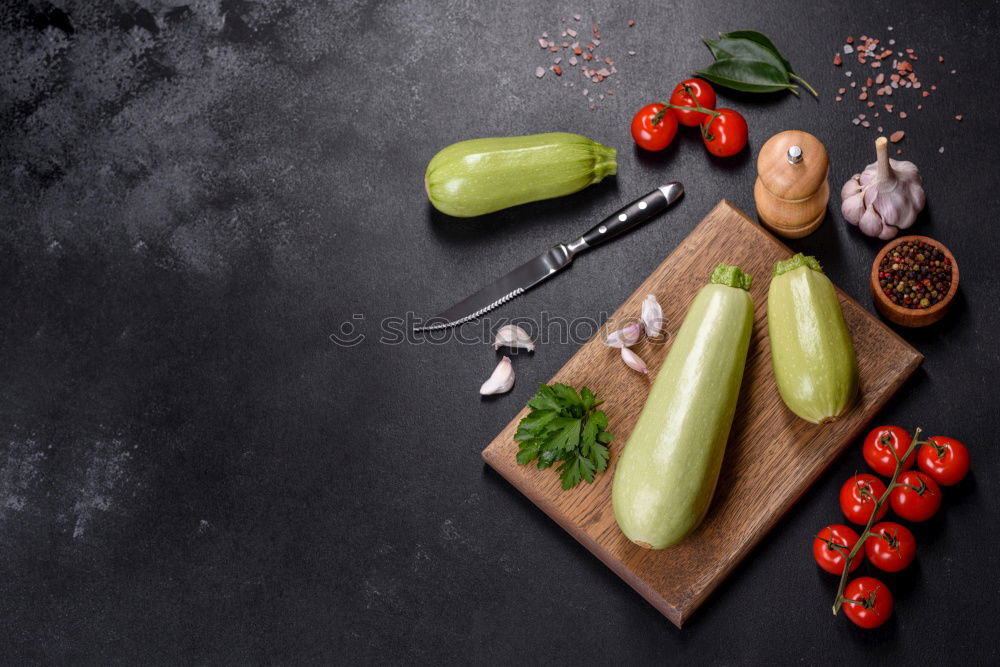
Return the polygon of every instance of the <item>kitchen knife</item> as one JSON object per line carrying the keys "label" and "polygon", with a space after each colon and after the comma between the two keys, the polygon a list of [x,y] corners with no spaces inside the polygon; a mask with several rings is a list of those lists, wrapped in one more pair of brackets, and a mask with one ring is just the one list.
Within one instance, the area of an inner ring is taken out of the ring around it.
{"label": "kitchen knife", "polygon": [[681,183],[673,182],[664,185],[627,205],[606,218],[573,242],[557,244],[537,257],[516,268],[496,281],[419,326],[415,327],[415,331],[431,331],[455,326],[474,319],[518,296],[570,264],[577,254],[608,240],[660,214],[681,197],[684,191]]}

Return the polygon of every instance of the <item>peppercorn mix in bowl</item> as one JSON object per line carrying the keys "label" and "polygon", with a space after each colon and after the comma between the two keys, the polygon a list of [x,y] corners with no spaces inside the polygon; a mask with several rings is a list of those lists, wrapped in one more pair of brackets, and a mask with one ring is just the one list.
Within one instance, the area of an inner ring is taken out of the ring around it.
{"label": "peppercorn mix in bowl", "polygon": [[876,255],[871,274],[871,286],[874,304],[881,315],[894,323],[909,327],[919,327],[928,325],[941,319],[947,312],[956,294],[959,282],[958,266],[952,253],[940,242],[925,236],[906,236],[891,241]]}

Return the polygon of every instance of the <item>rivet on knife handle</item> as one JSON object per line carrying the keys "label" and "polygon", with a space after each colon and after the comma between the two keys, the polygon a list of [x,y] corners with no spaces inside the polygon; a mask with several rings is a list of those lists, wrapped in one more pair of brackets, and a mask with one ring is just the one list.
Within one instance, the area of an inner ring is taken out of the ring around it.
{"label": "rivet on knife handle", "polygon": [[[655,217],[664,211],[683,194],[683,185],[675,182],[662,186],[641,198],[634,201],[612,214],[596,225],[582,236],[583,245],[580,250],[595,246]],[[570,246],[577,245],[574,241]]]}

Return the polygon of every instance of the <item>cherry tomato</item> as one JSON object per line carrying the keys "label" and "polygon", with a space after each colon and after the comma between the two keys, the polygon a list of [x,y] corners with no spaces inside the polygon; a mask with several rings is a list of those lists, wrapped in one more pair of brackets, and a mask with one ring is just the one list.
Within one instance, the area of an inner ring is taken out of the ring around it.
{"label": "cherry tomato", "polygon": [[[895,473],[897,457],[902,458],[911,444],[911,436],[906,430],[898,426],[886,425],[872,429],[864,440],[863,453],[865,460],[874,471],[889,478]],[[916,451],[904,463],[902,470],[908,470],[912,467],[916,458]]]}
{"label": "cherry tomato", "polygon": [[[692,107],[699,105],[708,109],[715,109],[716,101],[716,95],[711,85],[702,79],[692,78],[683,81],[676,86],[668,101],[673,105]],[[674,109],[679,123],[686,126],[693,127],[700,125],[707,117],[703,112]]]}
{"label": "cherry tomato", "polygon": [[959,441],[949,437],[935,436],[929,439],[929,444],[922,445],[918,454],[918,467],[941,485],[948,486],[956,484],[966,477],[970,467],[970,460],[967,448]]}
{"label": "cherry tomato", "polygon": [[875,567],[888,572],[897,572],[904,569],[914,560],[916,553],[916,541],[911,531],[903,525],[893,522],[881,522],[871,527],[871,536],[866,540],[865,551],[869,560]]}
{"label": "cherry tomato", "polygon": [[640,148],[651,151],[657,151],[665,149],[672,141],[677,133],[678,125],[677,117],[672,109],[666,109],[659,121],[654,124],[654,119],[661,111],[665,109],[665,105],[658,103],[652,103],[645,106],[636,113],[631,124],[631,133],[635,142]]}
{"label": "cherry tomato", "polygon": [[[835,524],[823,528],[816,536],[813,543],[813,554],[817,563],[823,570],[836,575],[842,574],[846,561],[846,556],[858,541],[859,535],[851,528],[845,525]],[[849,572],[855,571],[864,559],[865,550],[859,550],[851,564]]]}
{"label": "cherry tomato", "polygon": [[842,608],[848,618],[860,627],[868,629],[880,626],[890,618],[893,610],[893,597],[887,586],[878,580],[871,577],[859,577],[848,583],[843,594],[844,600]]}
{"label": "cherry tomato", "polygon": [[[842,486],[840,492],[840,500],[841,508],[846,518],[854,523],[863,525],[867,523],[875,507],[877,500],[885,493],[886,487],[882,481],[873,475],[862,473],[849,478]],[[883,504],[876,516],[876,520],[881,520],[888,510],[887,504]]]}
{"label": "cherry tomato", "polygon": [[940,489],[936,482],[925,473],[917,471],[908,471],[900,475],[897,480],[897,485],[893,490],[890,496],[891,505],[895,513],[905,519],[916,522],[927,520],[935,514],[941,505],[942,497]]}
{"label": "cherry tomato", "polygon": [[748,135],[748,127],[744,118],[737,111],[730,109],[718,109],[719,115],[702,123],[702,138],[707,150],[712,154],[722,158],[734,155],[739,152],[746,146]]}

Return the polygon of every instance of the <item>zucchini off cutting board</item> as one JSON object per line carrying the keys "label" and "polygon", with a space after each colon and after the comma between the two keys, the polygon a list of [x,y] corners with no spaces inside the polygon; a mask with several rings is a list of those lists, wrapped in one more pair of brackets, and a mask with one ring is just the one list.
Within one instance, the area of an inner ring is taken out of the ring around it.
{"label": "zucchini off cutting board", "polygon": [[[589,483],[564,492],[554,468],[540,471],[533,465],[517,465],[514,431],[527,409],[523,409],[482,452],[482,458],[679,627],[764,536],[842,450],[849,445],[920,364],[923,356],[842,291],[838,293],[857,353],[861,387],[855,404],[833,424],[813,425],[794,416],[782,403],[772,373],[766,323],[768,286],[775,261],[791,256],[793,252],[726,201],[721,201],[610,318],[606,326],[587,342],[550,381],[589,387],[602,399],[614,438],[608,470]],[[649,551],[632,544],[619,530],[611,506],[611,487],[616,462],[641,411],[651,383],[669,350],[670,338],[660,344],[644,340],[633,348],[650,366],[649,378],[626,368],[617,349],[607,348],[602,342],[608,328],[617,328],[637,319],[644,296],[654,293],[662,304],[667,334],[676,333],[695,295],[718,262],[738,265],[755,277],[750,292],[755,306],[754,325],[740,397],[716,491],[708,515],[698,529],[680,544],[662,551]]]}

